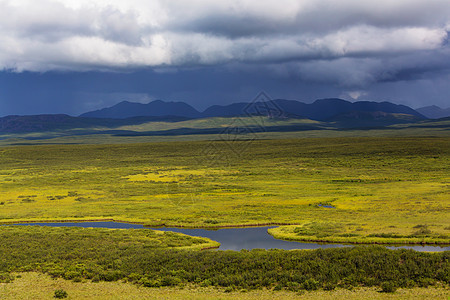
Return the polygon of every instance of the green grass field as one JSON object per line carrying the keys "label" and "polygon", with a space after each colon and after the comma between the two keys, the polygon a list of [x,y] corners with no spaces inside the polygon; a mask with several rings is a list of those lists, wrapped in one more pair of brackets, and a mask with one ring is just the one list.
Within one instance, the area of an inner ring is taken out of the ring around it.
{"label": "green grass field", "polygon": [[[226,131],[233,128],[242,130],[237,138],[246,139],[268,139],[350,137],[415,137],[420,136],[449,137],[450,119],[428,120],[418,122],[385,126],[370,128],[348,128],[354,125],[354,120],[349,120],[347,125],[342,128],[335,122],[321,122],[308,119],[278,119],[263,117],[235,117],[233,118],[211,118],[172,122],[145,122],[137,125],[103,126],[63,128],[45,131],[14,133],[0,133],[0,146],[20,145],[71,144],[117,144],[157,142],[190,141],[219,140],[225,139],[220,130]],[[137,135],[120,135],[111,133],[111,131],[126,131]],[[218,129],[212,132],[198,133],[204,130],[210,130]]]}
{"label": "green grass field", "polygon": [[[68,220],[116,220],[155,225],[203,227],[276,223],[294,224],[271,231],[277,238],[342,242],[387,243],[450,243],[450,137],[444,137],[343,137],[339,138],[314,138],[137,143],[102,145],[58,145],[14,146],[0,148],[0,222]],[[327,208],[318,205],[330,205],[336,208]]]}
{"label": "green grass field", "polygon": [[213,287],[219,292],[232,292],[246,290],[288,291],[302,293],[306,291],[352,289],[360,287],[376,288],[390,294],[400,288],[433,287],[447,287],[450,279],[450,252],[424,253],[405,249],[393,251],[380,246],[363,246],[314,250],[316,251],[261,249],[233,251],[202,250],[206,248],[217,247],[218,243],[199,237],[190,237],[182,234],[149,230],[47,227],[33,226],[0,226],[0,283],[13,283],[18,279],[14,274],[18,272],[34,272],[45,273],[56,279],[61,278],[75,282],[129,282],[141,287],[153,288],[176,287]]}
{"label": "green grass field", "polygon": [[[274,237],[288,240],[357,243],[405,243],[450,244],[450,138],[444,129],[438,127],[400,128],[395,129],[366,131],[345,131],[323,130],[299,132],[272,133],[158,137],[124,137],[96,135],[37,140],[9,139],[1,141],[0,156],[0,222],[111,220],[157,225],[195,227],[211,227],[285,224],[269,231]],[[68,292],[68,299],[212,299],[380,299],[442,299],[449,296],[448,252],[424,253],[403,250],[393,251],[380,247],[362,247],[307,251],[198,251],[219,246],[217,242],[185,235],[147,230],[123,230],[66,228],[14,227],[0,226],[0,299],[50,299],[58,288]],[[157,124],[135,127],[122,129],[140,131],[159,129]],[[193,122],[190,126],[207,127],[212,125]],[[17,142],[37,145],[11,145]],[[379,293],[383,290],[396,293]]]}
{"label": "green grass field", "polygon": [[261,300],[268,299],[328,299],[332,300],[337,299],[347,300],[354,299],[446,299],[450,296],[450,292],[448,288],[439,287],[400,289],[394,294],[379,293],[379,288],[357,288],[353,290],[339,289],[332,291],[325,291],[321,290],[308,292],[301,292],[260,290],[246,291],[234,291],[226,293],[215,288],[203,288],[186,286],[182,288],[174,287],[151,289],[127,283],[115,282],[93,282],[89,281],[75,282],[62,279],[54,279],[47,275],[39,273],[17,273],[18,278],[11,283],[0,283],[0,293],[3,299],[29,299],[44,300],[53,298],[55,290],[63,290],[67,292],[69,299],[134,299],[138,300],[145,299],[178,299],[182,300],[189,299],[195,300],[220,299],[257,299]]}

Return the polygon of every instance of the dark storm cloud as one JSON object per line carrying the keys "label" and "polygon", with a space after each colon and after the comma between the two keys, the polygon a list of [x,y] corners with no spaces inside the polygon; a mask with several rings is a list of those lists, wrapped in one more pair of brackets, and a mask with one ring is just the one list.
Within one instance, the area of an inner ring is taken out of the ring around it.
{"label": "dark storm cloud", "polygon": [[[60,111],[75,112],[116,102],[123,98],[142,102],[156,98],[171,100],[187,100],[201,107],[214,103],[248,99],[262,89],[272,91],[273,96],[306,100],[328,96],[340,96],[354,98],[386,97],[376,87],[395,92],[394,84],[414,90],[413,83],[433,90],[433,81],[437,84],[433,93],[435,103],[445,104],[444,95],[449,89],[439,83],[450,74],[449,32],[450,28],[450,0],[383,0],[373,1],[351,0],[229,0],[225,1],[201,0],[148,1],[142,0],[63,0],[0,0],[0,70],[3,69],[4,82],[0,82],[0,109],[11,111],[14,104],[5,104],[6,99],[16,99],[27,94],[13,88],[15,80],[28,80],[31,85],[42,82],[34,87],[42,92],[34,98],[42,100],[25,107],[31,111],[44,111],[53,104],[54,109],[61,103]],[[101,81],[110,76],[109,72],[116,72],[120,78],[112,89]],[[42,79],[30,75],[15,77],[13,72],[44,72]],[[76,72],[85,72],[92,81],[83,81]],[[152,81],[144,87],[138,86],[136,82],[144,83],[142,78]],[[51,85],[62,78],[68,81],[60,86]],[[316,97],[309,86],[316,89]],[[10,79],[11,87],[4,83]],[[99,88],[92,89],[91,84]]]}
{"label": "dark storm cloud", "polygon": [[199,10],[193,14],[189,8],[190,4],[185,3],[186,7],[181,8],[177,0],[173,6],[173,10],[176,14],[168,24],[168,28],[179,31],[190,31],[208,33],[214,35],[222,35],[232,38],[251,36],[282,34],[296,35],[301,34],[321,34],[337,31],[341,29],[358,25],[366,25],[381,28],[412,27],[441,27],[447,23],[449,10],[447,0],[417,1],[413,0],[403,1],[343,1],[323,0],[321,1],[286,1],[267,3],[262,2],[257,9],[257,4],[251,9],[247,9],[250,5],[211,5],[207,9]]}
{"label": "dark storm cloud", "polygon": [[112,0],[96,1],[94,6],[91,1],[24,0],[16,1],[0,0],[0,30],[3,40],[0,50],[0,65],[6,68],[14,68],[18,70],[85,69],[175,66],[210,65],[234,62],[265,64],[282,61],[312,61],[318,59],[336,59],[367,55],[372,56],[414,52],[441,48],[448,37],[450,6],[448,0],[433,0],[361,1],[349,0],[257,1],[145,1],[133,0],[125,2]]}
{"label": "dark storm cloud", "polygon": [[184,101],[189,103],[200,110],[214,104],[226,104],[237,102],[250,101],[263,89],[275,98],[283,98],[296,99],[309,102],[315,99],[335,96],[340,93],[340,89],[307,82],[300,82],[295,79],[287,79],[267,70],[208,67],[174,72],[156,72],[149,70],[144,70],[128,73],[112,72],[48,72],[44,73],[24,72],[20,73],[0,72],[0,116],[15,114],[65,113],[77,115],[87,111],[113,105],[124,100],[147,103],[152,100],[161,99],[168,101]]}

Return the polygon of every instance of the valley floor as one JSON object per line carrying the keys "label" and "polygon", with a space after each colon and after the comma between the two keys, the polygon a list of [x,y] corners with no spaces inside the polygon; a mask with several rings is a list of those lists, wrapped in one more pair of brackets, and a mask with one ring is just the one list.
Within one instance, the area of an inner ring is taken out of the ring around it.
{"label": "valley floor", "polygon": [[[115,220],[140,223],[152,226],[219,227],[275,223],[283,226],[270,231],[277,238],[308,241],[314,240],[365,243],[450,243],[450,137],[357,137],[138,143],[102,145],[45,145],[0,147],[0,222]],[[1,226],[0,231],[0,282],[11,281],[11,272],[34,271],[27,273],[14,273],[16,278],[9,283],[0,283],[0,299],[50,299],[58,288],[66,290],[70,299],[292,299],[303,297],[307,299],[444,299],[449,297],[449,253],[423,253],[403,250],[393,251],[380,247],[361,247],[308,251],[197,251],[206,248],[219,246],[215,241],[171,233],[159,233],[151,231]],[[400,287],[395,293],[380,293],[382,288]],[[240,288],[256,288],[245,292]]]}
{"label": "valley floor", "polygon": [[181,288],[150,288],[140,287],[133,284],[120,282],[100,282],[94,283],[89,281],[75,282],[62,279],[52,279],[50,276],[38,273],[31,272],[14,274],[20,277],[15,279],[12,283],[0,283],[0,299],[32,299],[37,300],[51,299],[54,295],[55,290],[63,290],[67,292],[69,299],[144,299],[199,299],[250,299],[256,299],[260,300],[267,299],[355,299],[447,299],[450,295],[450,289],[442,287],[417,288],[409,289],[400,289],[393,293],[381,293],[379,288],[356,288],[352,290],[338,289],[331,291],[294,292],[284,291],[272,291],[266,290],[226,292],[212,288],[185,287]]}
{"label": "valley floor", "polygon": [[133,222],[155,226],[213,227],[268,224],[290,224],[294,225],[270,233],[279,238],[295,240],[377,243],[450,243],[450,138],[446,137],[378,138],[324,138],[186,142],[98,145],[60,145],[0,147],[0,223],[66,220],[78,221],[95,220],[111,220]]}

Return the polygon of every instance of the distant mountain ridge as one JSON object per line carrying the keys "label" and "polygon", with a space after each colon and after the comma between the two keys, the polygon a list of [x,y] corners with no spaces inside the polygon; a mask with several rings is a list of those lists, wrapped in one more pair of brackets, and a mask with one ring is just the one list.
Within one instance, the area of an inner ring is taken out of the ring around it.
{"label": "distant mountain ridge", "polygon": [[115,127],[127,125],[133,125],[147,122],[156,121],[174,122],[187,120],[189,118],[168,116],[160,117],[135,117],[124,119],[91,118],[81,117],[75,117],[63,114],[45,114],[43,115],[35,115],[19,116],[13,115],[0,118],[0,132],[9,133],[32,132],[39,132],[56,130],[75,129],[81,129],[93,127]]}
{"label": "distant mountain ridge", "polygon": [[388,113],[380,111],[374,111],[370,112],[366,111],[354,111],[334,116],[326,121],[340,128],[353,128],[357,127],[361,128],[376,127],[382,127],[396,124],[415,123],[423,120],[423,118],[413,115],[409,114],[397,113]]}
{"label": "distant mountain ridge", "polygon": [[191,118],[220,117],[232,117],[237,116],[261,114],[261,110],[257,109],[259,105],[265,105],[275,111],[275,115],[287,117],[295,117],[308,118],[314,120],[325,121],[337,115],[358,111],[363,112],[378,112],[407,114],[415,116],[419,118],[426,118],[422,114],[407,106],[394,104],[390,102],[377,102],[365,101],[351,102],[337,98],[319,99],[309,105],[300,101],[279,99],[267,102],[245,103],[246,102],[235,103],[228,105],[214,105],[201,112],[189,105],[183,102],[166,102],[158,100],[145,104],[123,101],[111,107],[82,114],[81,117],[102,118],[116,118],[120,119],[139,116],[162,116],[167,115]]}
{"label": "distant mountain ridge", "polygon": [[123,101],[111,107],[85,113],[79,116],[81,117],[102,118],[124,119],[132,117],[143,116],[161,117],[162,116],[177,116],[191,118],[197,118],[201,116],[199,112],[191,106],[183,102],[165,102],[161,100],[156,100],[147,104],[137,103],[127,101]]}
{"label": "distant mountain ridge", "polygon": [[446,109],[443,109],[435,105],[431,105],[433,106],[428,106],[417,109],[415,110],[422,114],[428,118],[435,119],[450,117],[450,107]]}
{"label": "distant mountain ridge", "polygon": [[408,106],[394,104],[389,102],[373,102],[367,101],[351,102],[336,98],[330,99],[319,99],[309,105],[298,101],[280,99],[264,102],[246,103],[242,102],[223,106],[217,105],[212,106],[201,112],[183,102],[166,102],[158,100],[145,104],[123,101],[111,107],[85,113],[78,117],[60,114],[27,116],[9,116],[0,118],[0,132],[7,133],[62,131],[67,130],[80,133],[91,130],[113,130],[122,126],[142,124],[148,122],[175,122],[193,119],[221,117],[264,116],[273,119],[309,119],[327,123],[331,126],[336,126],[340,128],[358,128],[381,127],[395,124],[414,123],[427,118]]}

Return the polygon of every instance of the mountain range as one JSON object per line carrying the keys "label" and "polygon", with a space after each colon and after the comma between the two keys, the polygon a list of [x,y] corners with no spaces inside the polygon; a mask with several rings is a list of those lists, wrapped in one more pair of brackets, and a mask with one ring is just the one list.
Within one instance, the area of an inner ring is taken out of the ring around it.
{"label": "mountain range", "polygon": [[165,102],[161,100],[156,100],[146,104],[136,103],[127,101],[123,101],[111,107],[85,113],[79,117],[97,118],[125,119],[126,118],[141,116],[150,116],[154,117],[169,116],[175,116],[191,118],[197,118],[202,116],[198,111],[188,104],[183,102]]}
{"label": "mountain range", "polygon": [[110,127],[112,128],[122,126],[140,124],[148,122],[177,122],[187,120],[189,118],[179,117],[170,117],[172,116],[156,117],[146,116],[140,117],[132,117],[124,119],[100,118],[75,117],[63,114],[44,114],[42,115],[33,115],[21,116],[13,115],[0,118],[0,132],[8,133],[23,132],[40,132],[57,130],[80,129],[99,127]]}
{"label": "mountain range", "polygon": [[145,104],[123,101],[111,107],[85,113],[79,117],[122,119],[139,116],[174,116],[190,118],[225,117],[230,117],[250,115],[266,115],[276,117],[283,117],[306,118],[321,121],[325,121],[335,116],[352,112],[378,112],[408,114],[420,118],[426,118],[422,114],[407,106],[394,104],[389,102],[373,102],[367,101],[351,102],[336,98],[330,99],[320,99],[310,104],[306,104],[298,101],[280,99],[269,101],[248,103],[242,102],[223,106],[219,105],[214,105],[201,112],[189,105],[183,102],[166,102],[158,100]]}
{"label": "mountain range", "polygon": [[446,109],[443,109],[437,106],[433,105],[432,106],[428,106],[417,109],[415,110],[420,113],[426,117],[432,119],[436,119],[450,117],[450,107]]}
{"label": "mountain range", "polygon": [[[351,102],[336,98],[330,99],[321,99],[309,104],[293,100],[276,99],[271,101],[246,103],[242,102],[225,105],[214,105],[201,112],[184,102],[166,102],[158,100],[146,104],[123,101],[113,106],[85,113],[77,117],[65,115],[11,116],[0,118],[0,133],[24,133],[29,132],[70,131],[79,134],[87,134],[93,130],[111,134],[130,134],[122,131],[121,126],[136,125],[152,122],[177,122],[197,119],[212,118],[247,117],[263,116],[275,120],[285,120],[308,119],[312,120],[318,124],[304,129],[320,127],[335,128],[365,128],[382,127],[397,124],[415,123],[426,119],[430,114],[428,110],[423,110],[424,114],[404,105],[400,105],[389,102],[375,102],[365,101]],[[162,126],[163,130],[157,132],[158,136],[166,134],[164,127],[172,127],[174,126]],[[180,131],[185,132],[198,132],[188,128]],[[295,126],[288,130],[300,129]],[[217,129],[210,128],[208,132]],[[157,134],[152,131],[147,134]],[[187,126],[179,122],[180,126]]]}

